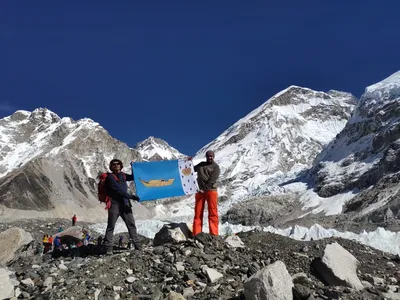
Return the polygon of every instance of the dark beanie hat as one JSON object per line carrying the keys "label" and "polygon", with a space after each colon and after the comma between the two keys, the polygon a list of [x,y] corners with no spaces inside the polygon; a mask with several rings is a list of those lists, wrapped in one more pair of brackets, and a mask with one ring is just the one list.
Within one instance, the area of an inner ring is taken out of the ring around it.
{"label": "dark beanie hat", "polygon": [[215,157],[215,155],[214,151],[210,150],[209,150],[206,152],[206,156],[210,155],[214,155]]}

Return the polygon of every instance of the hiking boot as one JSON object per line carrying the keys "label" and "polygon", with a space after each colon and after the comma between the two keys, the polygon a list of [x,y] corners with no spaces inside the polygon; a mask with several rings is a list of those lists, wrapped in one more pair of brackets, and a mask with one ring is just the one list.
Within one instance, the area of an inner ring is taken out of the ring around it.
{"label": "hiking boot", "polygon": [[132,250],[138,250],[138,251],[142,250],[142,248],[140,244],[139,243],[135,243],[131,238],[129,242],[128,241],[127,249]]}
{"label": "hiking boot", "polygon": [[106,255],[113,255],[114,253],[113,252],[113,248],[107,248],[106,251]]}

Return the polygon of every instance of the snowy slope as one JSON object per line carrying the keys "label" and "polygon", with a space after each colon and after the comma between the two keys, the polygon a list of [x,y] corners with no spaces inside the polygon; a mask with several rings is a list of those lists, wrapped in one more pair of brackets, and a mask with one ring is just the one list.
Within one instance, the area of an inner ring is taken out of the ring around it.
{"label": "snowy slope", "polygon": [[74,121],[69,118],[61,118],[54,113],[46,109],[37,109],[32,112],[18,110],[12,115],[4,118],[0,120],[0,178],[12,171],[25,165],[26,163],[44,155],[55,155],[70,145],[79,136],[81,131],[91,132],[98,130],[104,130],[99,124],[89,119],[83,119],[78,121]]}
{"label": "snowy slope", "polygon": [[[104,128],[97,123],[89,119],[83,119],[76,121],[69,118],[61,118],[54,113],[44,108],[39,108],[32,112],[18,111],[11,115],[0,120],[0,219],[7,219],[33,217],[69,217],[74,213],[80,213],[82,220],[94,220],[98,218],[104,219],[104,207],[97,201],[96,179],[99,172],[107,171],[109,161],[116,156],[128,165],[131,160],[140,160],[140,154],[123,143],[111,137]],[[148,216],[144,211],[142,216]]]}
{"label": "snowy slope", "polygon": [[161,139],[151,136],[143,141],[137,144],[133,149],[139,152],[144,160],[149,160],[147,161],[156,160],[171,160],[181,158],[185,156],[185,155],[181,153],[176,149],[171,146],[165,141]]}
{"label": "snowy slope", "polygon": [[[356,211],[359,215],[370,216],[375,211],[379,212],[375,219],[382,221],[387,210],[391,209],[395,218],[400,208],[398,201],[399,187],[397,183],[400,170],[400,71],[378,83],[367,87],[354,111],[353,115],[343,130],[338,136],[317,158],[312,172],[315,184],[315,191],[309,191],[308,194],[315,194],[304,197],[308,207],[315,207],[317,211],[324,211],[331,214],[330,208],[334,206],[333,202],[341,201],[340,208],[336,209],[335,213]],[[322,205],[327,206],[321,210]]]}
{"label": "snowy slope", "polygon": [[214,140],[202,148],[196,155],[196,159],[202,159],[207,150],[212,148],[216,153],[216,161],[220,164],[222,173],[221,177],[222,191],[229,199],[240,198],[277,192],[280,190],[277,184],[291,178],[298,172],[310,166],[316,155],[342,130],[350,116],[356,100],[351,94],[333,91],[327,93],[314,91],[310,89],[295,86],[291,86],[272,97],[262,105],[235,123]]}
{"label": "snowy slope", "polygon": [[[295,86],[291,86],[269,99],[262,105],[235,123],[214,140],[205,146],[199,151],[194,159],[194,164],[204,160],[205,152],[210,149],[214,150],[216,154],[216,162],[221,166],[221,174],[219,182],[220,203],[219,208],[221,216],[227,212],[235,203],[269,194],[276,195],[306,191],[307,185],[299,183],[281,187],[280,184],[297,177],[299,173],[311,167],[314,158],[344,127],[356,102],[355,98],[351,94],[334,91],[325,93]],[[179,221],[189,221],[193,218],[194,196],[166,207],[161,202],[155,209],[154,213],[158,218]]]}

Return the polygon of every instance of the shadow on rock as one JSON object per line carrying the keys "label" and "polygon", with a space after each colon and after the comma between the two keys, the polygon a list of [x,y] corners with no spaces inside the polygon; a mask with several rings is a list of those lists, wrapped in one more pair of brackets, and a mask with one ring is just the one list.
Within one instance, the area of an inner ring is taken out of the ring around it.
{"label": "shadow on rock", "polygon": [[93,255],[101,255],[106,253],[105,247],[101,246],[93,245],[89,244],[91,245],[84,246],[68,249],[54,249],[52,253],[52,257],[54,258],[65,257],[85,257]]}

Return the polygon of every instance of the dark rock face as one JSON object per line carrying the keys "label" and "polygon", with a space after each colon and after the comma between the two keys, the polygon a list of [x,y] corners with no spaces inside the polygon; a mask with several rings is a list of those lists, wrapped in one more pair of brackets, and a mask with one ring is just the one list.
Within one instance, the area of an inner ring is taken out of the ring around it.
{"label": "dark rock face", "polygon": [[[363,191],[347,203],[346,203],[344,212],[354,215],[355,220],[364,222],[383,223],[390,223],[400,219],[400,192],[398,188],[400,180],[400,174],[386,175],[377,182],[372,188]],[[376,209],[367,214],[359,214],[371,205],[377,205]]]}
{"label": "dark rock face", "polygon": [[34,161],[29,163],[21,169],[6,177],[0,179],[0,203],[9,208],[28,210],[48,210],[54,208],[54,206],[50,199],[50,195],[52,192],[52,185],[50,180],[44,173],[40,166],[40,162]]}
{"label": "dark rock face", "polygon": [[222,222],[228,222],[232,224],[253,225],[275,225],[281,222],[284,223],[285,217],[290,214],[291,210],[301,205],[296,202],[294,195],[277,195],[275,196],[266,196],[247,200],[233,205],[222,217]]}
{"label": "dark rock face", "polygon": [[[377,84],[367,88],[356,107],[352,117],[343,130],[317,158],[310,173],[315,183],[315,191],[322,197],[330,197],[348,191],[362,192],[346,204],[344,211],[348,213],[355,213],[358,219],[367,218],[374,222],[383,221],[385,212],[389,209],[393,212],[393,217],[397,219],[399,207],[396,197],[398,192],[395,186],[398,181],[398,173],[400,169],[400,77],[397,73]],[[373,203],[374,209],[367,209]]]}

